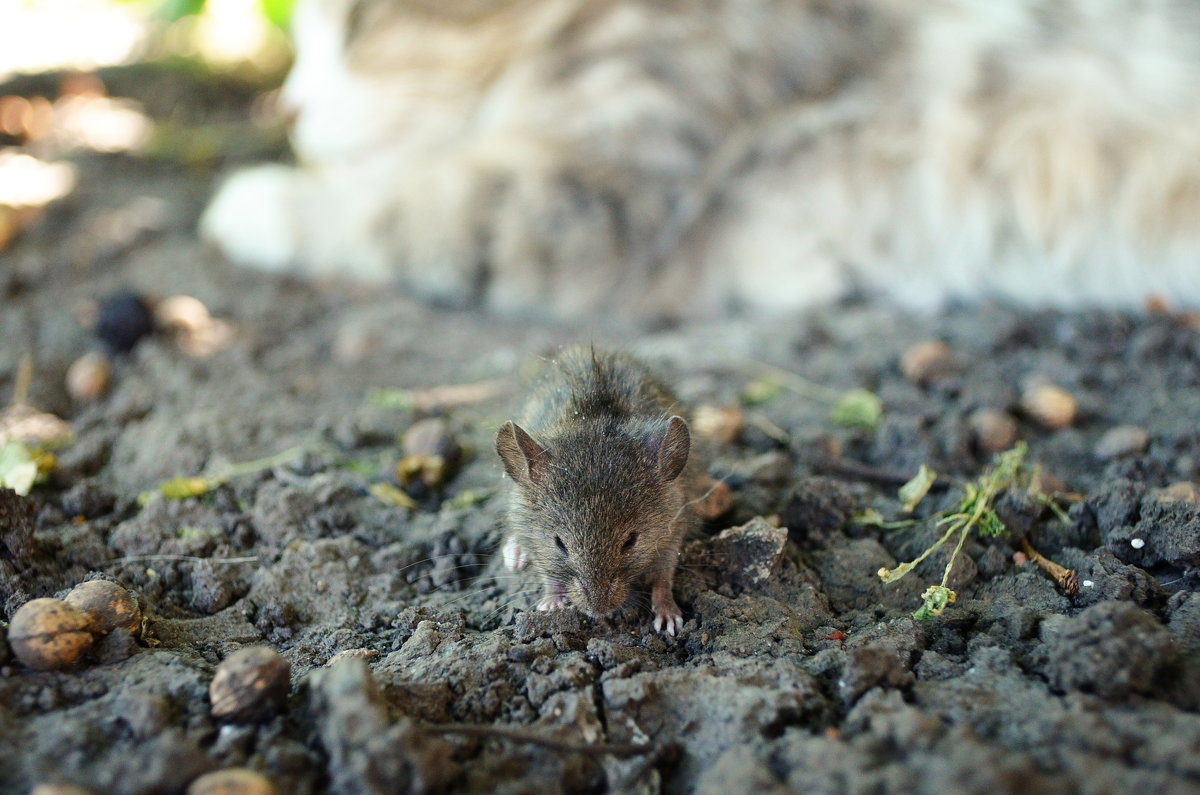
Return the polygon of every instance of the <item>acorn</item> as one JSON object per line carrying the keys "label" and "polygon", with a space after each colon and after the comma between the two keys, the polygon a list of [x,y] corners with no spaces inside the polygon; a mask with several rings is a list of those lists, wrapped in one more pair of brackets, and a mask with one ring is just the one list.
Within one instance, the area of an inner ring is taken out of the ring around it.
{"label": "acorn", "polygon": [[220,663],[210,684],[209,693],[213,717],[234,722],[252,722],[268,720],[282,709],[290,688],[290,664],[275,651],[262,645],[239,650]]}
{"label": "acorn", "polygon": [[429,489],[438,489],[455,474],[462,460],[463,449],[455,437],[446,419],[434,417],[417,421],[404,433],[401,443],[403,457],[397,465],[397,480],[404,487],[415,481],[419,481]]}
{"label": "acorn", "polygon": [[66,391],[76,403],[90,403],[103,396],[108,390],[111,381],[112,365],[106,356],[97,352],[90,352],[78,358],[68,367],[65,378]]}
{"label": "acorn", "polygon": [[697,407],[693,413],[692,422],[692,428],[698,436],[708,438],[720,443],[728,444],[736,440],[744,428],[745,424],[745,415],[740,409],[734,406],[724,406],[709,404],[704,404]]}
{"label": "acorn", "polygon": [[105,580],[94,580],[77,585],[64,599],[66,603],[91,616],[94,623],[93,630],[99,634],[106,634],[119,629],[136,636],[141,631],[142,613],[135,598],[125,589],[118,584]]}
{"label": "acorn", "polygon": [[93,619],[81,610],[61,600],[50,598],[39,598],[26,603],[14,615],[8,630],[8,640],[13,652],[24,665],[35,670],[62,670],[74,664],[90,649],[95,640]]}
{"label": "acorn", "polygon": [[940,340],[926,340],[914,344],[904,351],[899,360],[900,369],[905,378],[915,385],[924,385],[937,380],[948,374],[953,368],[952,352],[948,344]]}
{"label": "acorn", "polygon": [[1078,405],[1074,397],[1063,388],[1047,383],[1039,383],[1031,386],[1022,395],[1021,406],[1032,419],[1048,430],[1057,430],[1071,425],[1077,415]]}
{"label": "acorn", "polygon": [[968,425],[977,448],[984,453],[997,453],[1011,448],[1017,439],[1018,429],[1016,421],[1005,411],[989,408],[984,408],[973,412],[968,419]]}
{"label": "acorn", "polygon": [[187,795],[275,795],[276,790],[267,778],[256,772],[243,768],[231,768],[205,774],[193,781],[187,790]]}
{"label": "acorn", "polygon": [[162,300],[154,307],[154,316],[158,326],[173,335],[176,342],[186,354],[200,358],[205,358],[226,347],[233,337],[233,327],[225,321],[212,317],[207,307],[199,300],[191,296],[177,295]]}

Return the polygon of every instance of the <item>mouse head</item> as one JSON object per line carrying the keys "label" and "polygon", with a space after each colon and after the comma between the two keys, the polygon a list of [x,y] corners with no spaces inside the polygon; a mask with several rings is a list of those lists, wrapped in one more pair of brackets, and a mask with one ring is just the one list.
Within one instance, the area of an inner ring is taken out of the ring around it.
{"label": "mouse head", "polygon": [[533,566],[563,590],[573,604],[597,618],[610,615],[626,603],[633,583],[656,567],[670,546],[684,502],[677,482],[688,460],[690,445],[689,427],[681,417],[675,416],[631,428],[614,428],[600,420],[557,434],[549,445],[541,442],[510,421],[499,430],[495,447],[514,483],[512,520]]}

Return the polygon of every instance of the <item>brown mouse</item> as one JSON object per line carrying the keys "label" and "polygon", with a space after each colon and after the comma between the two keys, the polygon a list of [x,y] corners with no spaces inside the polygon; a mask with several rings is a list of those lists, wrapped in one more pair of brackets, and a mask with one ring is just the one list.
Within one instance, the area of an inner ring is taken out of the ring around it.
{"label": "brown mouse", "polygon": [[531,565],[544,579],[544,592],[538,610],[560,609],[570,604],[594,617],[607,617],[626,605],[638,584],[649,581],[655,629],[673,635],[682,630],[683,618],[673,596],[673,582],[681,541],[697,520],[689,501],[699,470],[691,455],[691,434],[675,397],[639,362],[628,356],[572,347],[552,364],[526,405],[521,425],[506,421],[496,437],[497,452],[514,483],[509,514],[511,531],[503,550],[505,564],[516,570]]}

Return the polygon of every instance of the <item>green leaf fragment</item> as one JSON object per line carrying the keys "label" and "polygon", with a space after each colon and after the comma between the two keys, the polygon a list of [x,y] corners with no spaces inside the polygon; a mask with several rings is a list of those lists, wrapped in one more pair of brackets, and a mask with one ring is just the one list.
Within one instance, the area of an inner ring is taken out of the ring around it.
{"label": "green leaf fragment", "polygon": [[411,409],[414,404],[412,390],[394,389],[382,389],[371,392],[368,396],[368,401],[372,404],[381,408],[401,411]]}
{"label": "green leaf fragment", "polygon": [[9,440],[0,450],[0,486],[11,489],[21,496],[28,495],[38,475],[38,465],[30,451],[21,441]]}
{"label": "green leaf fragment", "polygon": [[867,431],[874,431],[879,425],[883,416],[883,406],[878,396],[868,390],[862,389],[854,389],[843,394],[831,408],[830,419],[833,424],[842,427],[856,428]]}
{"label": "green leaf fragment", "polygon": [[777,379],[770,377],[762,377],[750,381],[743,389],[741,396],[742,403],[750,406],[763,404],[776,397],[782,390],[782,385]]}
{"label": "green leaf fragment", "polygon": [[956,593],[943,585],[930,586],[922,596],[923,605],[912,614],[913,618],[919,621],[940,615],[948,605],[956,600]]}
{"label": "green leaf fragment", "polygon": [[905,513],[911,513],[926,495],[937,478],[937,473],[922,464],[917,474],[899,489],[898,496],[902,504],[900,509]]}
{"label": "green leaf fragment", "polygon": [[992,509],[988,508],[983,510],[978,521],[975,526],[980,535],[986,537],[995,537],[1006,533],[1006,527]]}

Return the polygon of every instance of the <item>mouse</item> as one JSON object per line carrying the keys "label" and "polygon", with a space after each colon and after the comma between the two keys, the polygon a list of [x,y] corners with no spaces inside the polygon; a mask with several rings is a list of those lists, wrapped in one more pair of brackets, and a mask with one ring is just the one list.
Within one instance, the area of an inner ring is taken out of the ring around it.
{"label": "mouse", "polygon": [[684,621],[673,594],[675,572],[682,540],[700,521],[692,506],[695,488],[702,475],[684,410],[672,392],[643,363],[624,353],[577,347],[564,350],[534,387],[519,420],[505,422],[496,435],[496,450],[512,483],[508,516],[510,531],[501,550],[505,566],[513,570],[532,568],[544,581],[539,611],[573,607],[597,619],[611,616],[637,597],[639,587],[649,584],[654,631],[673,635],[682,632]]}

